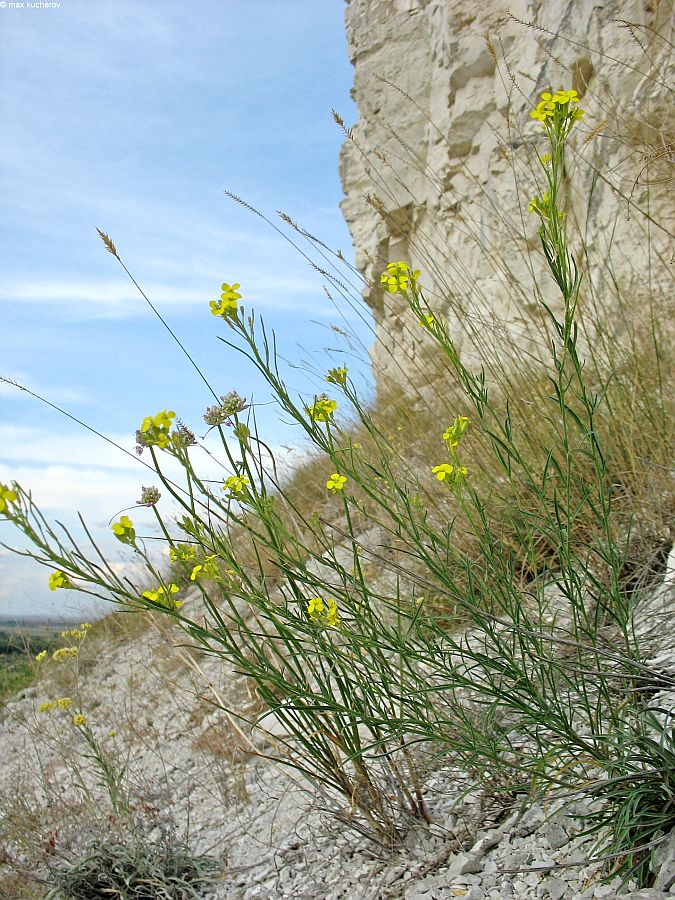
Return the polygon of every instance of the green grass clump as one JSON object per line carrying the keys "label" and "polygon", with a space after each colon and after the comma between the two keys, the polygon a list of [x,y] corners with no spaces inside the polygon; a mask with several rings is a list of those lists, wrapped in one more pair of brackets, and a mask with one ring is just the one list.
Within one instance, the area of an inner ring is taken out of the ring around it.
{"label": "green grass clump", "polygon": [[46,900],[98,900],[103,897],[117,898],[117,900],[186,900],[202,896],[205,888],[212,884],[219,867],[212,857],[193,855],[172,836],[162,844],[140,841],[99,840],[86,847],[79,858],[51,870],[50,877],[53,885],[44,896]]}

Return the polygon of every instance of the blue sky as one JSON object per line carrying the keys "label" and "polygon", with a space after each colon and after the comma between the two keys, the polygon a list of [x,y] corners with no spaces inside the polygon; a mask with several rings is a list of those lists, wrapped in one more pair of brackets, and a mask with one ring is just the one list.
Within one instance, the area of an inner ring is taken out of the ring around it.
{"label": "blue sky", "polygon": [[[349,96],[352,74],[344,41],[344,0],[119,0],[111,3],[65,0],[50,8],[0,8],[0,116],[3,122],[0,173],[3,214],[0,236],[1,375],[13,378],[133,450],[135,429],[145,415],[169,407],[201,434],[208,393],[96,235],[96,226],[112,236],[127,266],[197,359],[219,394],[234,389],[258,401],[263,433],[277,447],[296,440],[279,421],[259,381],[215,336],[228,330],[209,314],[208,301],[217,297],[220,281],[240,281],[245,300],[276,330],[284,355],[296,365],[308,359],[321,372],[331,363],[323,348],[339,346],[330,325],[345,325],[322,291],[323,280],[265,222],[228,200],[223,191],[232,190],[273,218],[279,208],[351,259],[351,242],[338,207],[342,195],[336,167],[342,137],[329,112],[334,106],[350,123],[356,114]],[[109,537],[108,519],[133,503],[150,479],[138,464],[24,393],[0,384],[0,482],[22,482],[48,516],[72,523],[74,510],[80,510],[112,553],[123,559]],[[47,570],[0,549],[0,614],[73,610],[78,596],[46,591]],[[290,386],[309,395],[321,389],[319,380],[301,367],[288,369]],[[345,313],[366,345],[371,341],[370,329],[349,309]],[[25,547],[18,532],[0,522],[0,541]],[[339,352],[334,361],[348,361],[367,377],[367,367]]]}

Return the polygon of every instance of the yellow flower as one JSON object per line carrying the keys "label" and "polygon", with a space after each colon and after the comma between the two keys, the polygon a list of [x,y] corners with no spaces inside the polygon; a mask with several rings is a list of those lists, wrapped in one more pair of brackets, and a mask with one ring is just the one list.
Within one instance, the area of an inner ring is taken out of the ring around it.
{"label": "yellow flower", "polygon": [[74,726],[79,727],[83,727],[86,723],[86,717],[81,713],[73,716],[72,721]]}
{"label": "yellow flower", "polygon": [[117,732],[114,730],[110,730],[108,733],[108,737],[110,738],[114,738],[117,736]]}
{"label": "yellow flower", "polygon": [[327,382],[343,386],[346,384],[348,369],[345,365],[344,367],[336,367],[329,370],[326,376],[326,380]]}
{"label": "yellow flower", "polygon": [[454,470],[453,465],[449,464],[441,464],[432,468],[432,473],[436,475],[437,480],[442,481],[447,480]]}
{"label": "yellow flower", "polygon": [[337,408],[337,401],[331,400],[325,395],[321,395],[315,398],[315,403],[305,408],[312,422],[328,422]]}
{"label": "yellow flower", "polygon": [[65,647],[59,648],[52,653],[52,659],[56,662],[61,662],[71,658],[77,658],[78,654],[78,646],[71,646],[69,647]]}
{"label": "yellow flower", "polygon": [[338,473],[332,473],[326,484],[327,489],[335,493],[342,492],[347,480],[346,476],[344,476]]}
{"label": "yellow flower", "polygon": [[541,163],[545,166],[547,166],[551,161],[551,157],[549,153],[544,153],[540,158]]}
{"label": "yellow flower", "polygon": [[12,490],[4,484],[0,484],[0,513],[4,513],[7,508],[7,504],[15,502],[17,498],[16,492]]}
{"label": "yellow flower", "polygon": [[550,210],[551,196],[549,191],[547,191],[540,197],[536,193],[528,205],[528,211],[536,213],[543,218],[550,218]]}
{"label": "yellow flower", "polygon": [[[530,114],[531,118],[536,119],[544,124],[549,117],[553,117],[555,113],[555,103],[551,100],[542,100]],[[542,95],[543,98],[546,95]]]}
{"label": "yellow flower", "polygon": [[71,698],[67,697],[63,697],[56,700],[54,704],[56,708],[65,710],[70,708],[72,706],[72,702]]}
{"label": "yellow flower", "polygon": [[73,588],[73,585],[67,575],[59,570],[57,570],[50,575],[48,584],[51,591],[55,591],[60,588],[65,589]]}
{"label": "yellow flower", "polygon": [[569,90],[558,90],[553,94],[547,91],[541,94],[541,100],[530,114],[532,118],[537,119],[546,127],[552,126],[555,131],[566,127],[569,122],[572,124],[582,118],[583,111],[571,108],[572,104],[578,103],[579,99],[576,89]]}
{"label": "yellow flower", "polygon": [[327,610],[324,601],[321,597],[315,597],[308,600],[307,611],[312,622],[331,627],[337,627],[341,620],[335,600],[330,598],[326,600]]}
{"label": "yellow flower", "polygon": [[135,530],[133,524],[128,516],[123,515],[118,522],[114,523],[111,527],[113,532],[120,542],[133,546],[135,543]]}
{"label": "yellow flower", "polygon": [[320,597],[315,597],[308,600],[307,611],[311,620],[315,621],[321,619],[323,615],[324,605],[323,599]]}
{"label": "yellow flower", "polygon": [[172,421],[175,417],[175,412],[170,410],[163,410],[150,417],[146,417],[143,421],[141,429],[144,433],[152,428],[160,428],[167,429],[171,427]]}
{"label": "yellow flower", "polygon": [[390,262],[387,266],[386,270],[381,276],[381,283],[387,292],[394,293],[398,292],[407,293],[410,281],[415,285],[420,274],[419,270],[412,271],[405,262]]}
{"label": "yellow flower", "polygon": [[459,442],[464,432],[468,427],[470,423],[469,417],[463,416],[459,416],[454,419],[453,425],[449,426],[443,435],[443,439],[448,445],[450,449],[452,449],[459,445]]}
{"label": "yellow flower", "polygon": [[236,301],[240,299],[242,295],[238,292],[240,285],[238,282],[231,285],[227,283],[223,283],[221,286],[221,299],[236,304]]}
{"label": "yellow flower", "polygon": [[568,104],[569,102],[576,103],[580,101],[576,90],[557,90],[555,95],[553,98],[553,102],[562,105]]}
{"label": "yellow flower", "polygon": [[337,627],[341,620],[336,603],[333,599],[328,599],[328,612],[325,618],[326,625],[330,627]]}
{"label": "yellow flower", "polygon": [[48,654],[46,650],[43,650],[35,656],[35,660],[38,664],[42,662],[46,659]]}
{"label": "yellow flower", "polygon": [[223,486],[223,490],[228,490],[233,494],[241,494],[245,492],[247,486],[251,482],[244,476],[239,475],[235,476],[231,476],[227,478]]}
{"label": "yellow flower", "polygon": [[212,579],[217,578],[220,573],[217,565],[214,561],[217,555],[213,554],[205,558],[202,564],[194,566],[190,576],[190,580],[194,581],[198,578]]}
{"label": "yellow flower", "polygon": [[170,559],[172,563],[190,561],[195,559],[195,548],[191,545],[180,544],[175,547],[170,548],[169,553]]}
{"label": "yellow flower", "polygon": [[425,315],[423,319],[418,320],[418,325],[430,329],[433,327],[435,320],[433,315],[429,314]]}
{"label": "yellow flower", "polygon": [[140,447],[146,447],[157,446],[161,449],[166,449],[171,443],[170,429],[172,422],[176,415],[175,411],[167,410],[163,410],[152,416],[148,416],[144,418],[141,424],[141,428],[137,431],[137,440]]}
{"label": "yellow flower", "polygon": [[171,582],[166,589],[161,585],[155,590],[151,590],[143,592],[142,596],[153,603],[168,609],[177,609],[182,605],[181,601],[175,600],[173,596],[179,592],[179,587],[175,584]]}
{"label": "yellow flower", "polygon": [[227,283],[222,283],[221,288],[222,292],[220,301],[211,301],[209,304],[212,315],[226,318],[236,316],[238,308],[237,302],[242,296],[238,291],[240,284],[236,283],[231,285]]}
{"label": "yellow flower", "polygon": [[47,701],[40,704],[37,708],[37,713],[43,713],[51,711],[55,705],[51,702]]}

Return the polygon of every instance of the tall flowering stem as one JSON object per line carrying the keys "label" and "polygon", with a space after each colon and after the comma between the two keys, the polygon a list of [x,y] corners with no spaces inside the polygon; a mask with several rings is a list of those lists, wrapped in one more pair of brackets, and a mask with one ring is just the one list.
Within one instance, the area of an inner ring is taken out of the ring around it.
{"label": "tall flowering stem", "polygon": [[550,149],[539,158],[547,181],[547,189],[541,198],[536,194],[529,203],[528,210],[538,216],[541,222],[539,230],[543,250],[554,278],[564,296],[566,305],[563,344],[568,344],[574,317],[581,276],[575,261],[568,248],[567,233],[567,213],[561,197],[565,170],[565,151],[570,134],[574,126],[583,116],[583,111],[576,106],[578,102],[577,91],[558,90],[554,94],[547,92],[541,93],[541,100],[530,116],[540,122]]}

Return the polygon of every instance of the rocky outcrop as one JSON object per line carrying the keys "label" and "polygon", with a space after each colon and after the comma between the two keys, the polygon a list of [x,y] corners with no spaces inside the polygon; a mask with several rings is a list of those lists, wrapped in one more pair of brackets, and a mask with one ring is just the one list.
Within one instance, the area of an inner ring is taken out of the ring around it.
{"label": "rocky outcrop", "polygon": [[[384,295],[378,276],[390,260],[407,260],[422,271],[421,280],[432,308],[442,313],[464,358],[514,351],[514,359],[549,344],[541,330],[541,297],[557,303],[556,293],[545,274],[535,218],[527,212],[528,198],[545,188],[536,155],[544,150],[541,127],[528,116],[541,90],[574,86],[586,114],[576,130],[568,161],[570,233],[585,272],[582,304],[597,319],[622,304],[632,306],[670,285],[673,221],[667,181],[672,155],[670,105],[672,23],[669,4],[660,0],[566,0],[514,0],[510,13],[496,0],[350,0],[346,13],[349,50],[354,67],[354,92],[359,117],[341,153],[340,170],[345,196],[342,206],[355,245],[357,266],[367,279],[364,295],[375,316],[378,337],[372,354],[381,385],[388,375],[400,380],[400,359],[412,360],[425,350],[426,339],[397,295]],[[619,338],[622,316],[604,316]]]}

